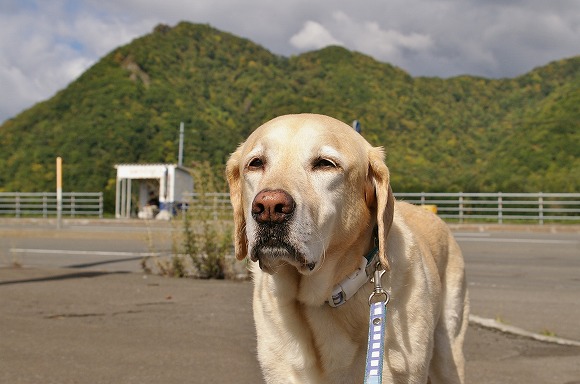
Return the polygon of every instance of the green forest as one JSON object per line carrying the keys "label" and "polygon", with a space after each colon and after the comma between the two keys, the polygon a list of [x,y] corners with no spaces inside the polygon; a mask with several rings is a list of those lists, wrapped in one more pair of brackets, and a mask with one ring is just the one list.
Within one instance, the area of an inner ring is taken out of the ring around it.
{"label": "green forest", "polygon": [[291,57],[279,56],[248,40],[215,29],[210,26],[183,22],[173,27],[160,24],[149,34],[111,52],[53,97],[24,111],[0,126],[0,191],[50,191],[55,189],[55,158],[60,155],[64,161],[63,184],[66,191],[103,191],[111,202],[115,188],[115,163],[176,162],[178,154],[178,131],[180,122],[186,123],[184,165],[193,167],[210,164],[220,176],[227,157],[250,132],[264,122],[281,114],[306,112],[327,114],[350,124],[355,118],[361,122],[363,134],[373,145],[385,147],[394,190],[398,192],[489,192],[578,192],[580,188],[580,56],[551,63],[516,78],[496,79],[462,76],[447,79],[413,77],[401,69],[340,47],[331,47]]}

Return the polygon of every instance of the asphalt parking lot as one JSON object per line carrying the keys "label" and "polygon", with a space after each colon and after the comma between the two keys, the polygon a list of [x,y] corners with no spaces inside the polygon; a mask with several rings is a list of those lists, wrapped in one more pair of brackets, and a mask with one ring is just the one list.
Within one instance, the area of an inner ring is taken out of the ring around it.
{"label": "asphalt parking lot", "polygon": [[[171,226],[149,229],[70,222],[60,232],[44,223],[28,224],[8,220],[0,223],[0,383],[199,383],[262,383],[255,355],[255,336],[251,312],[251,282],[209,281],[165,278],[140,272],[140,259],[154,247],[159,250],[168,244]],[[580,294],[580,230],[576,227],[556,228],[464,227],[453,228],[466,258],[473,314],[540,335],[554,336],[571,341],[580,341]],[[467,382],[472,383],[580,383],[580,347],[539,341],[480,326],[473,322],[469,328],[465,349],[467,360]]]}

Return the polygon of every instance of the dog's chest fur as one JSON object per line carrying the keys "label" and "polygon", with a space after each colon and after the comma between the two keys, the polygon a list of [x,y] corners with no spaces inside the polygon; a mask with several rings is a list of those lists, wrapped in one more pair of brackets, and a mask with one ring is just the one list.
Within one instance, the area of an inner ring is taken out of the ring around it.
{"label": "dog's chest fur", "polygon": [[[263,326],[257,328],[259,359],[268,382],[325,383],[344,383],[363,382],[364,371],[352,367],[364,367],[367,335],[367,324],[364,316],[356,315],[350,312],[356,311],[369,312],[359,301],[353,300],[338,308],[327,306],[308,306],[301,303],[293,297],[295,284],[290,284],[291,276],[285,276],[281,273],[269,275],[256,268],[254,272],[255,287],[254,314],[257,323]],[[285,290],[285,295],[279,296],[280,290]],[[276,372],[273,367],[282,368]],[[288,382],[290,376],[295,378]]]}

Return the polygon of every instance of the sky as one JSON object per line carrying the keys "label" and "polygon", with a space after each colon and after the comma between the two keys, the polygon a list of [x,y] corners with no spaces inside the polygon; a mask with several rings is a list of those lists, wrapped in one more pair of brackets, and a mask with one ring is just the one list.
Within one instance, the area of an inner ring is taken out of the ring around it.
{"label": "sky", "polygon": [[580,0],[249,0],[0,0],[0,123],[39,102],[49,98],[76,78],[111,50],[151,31],[160,23],[172,26],[181,21],[207,24],[224,31],[252,40],[276,54],[290,56],[332,45],[340,45],[397,66],[415,76],[436,76],[445,78],[465,74],[491,78],[514,77],[555,60],[580,55]]}

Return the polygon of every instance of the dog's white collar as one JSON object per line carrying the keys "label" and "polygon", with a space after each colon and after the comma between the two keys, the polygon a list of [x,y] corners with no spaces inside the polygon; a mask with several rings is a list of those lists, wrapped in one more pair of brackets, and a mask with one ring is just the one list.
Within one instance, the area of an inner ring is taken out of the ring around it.
{"label": "dog's white collar", "polygon": [[378,260],[378,248],[374,247],[365,257],[362,257],[359,267],[352,273],[335,286],[327,302],[332,307],[337,307],[345,303],[349,299],[365,284],[366,284],[374,273]]}

